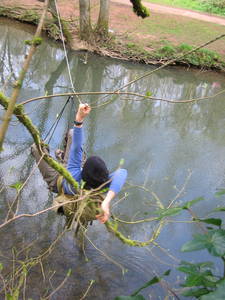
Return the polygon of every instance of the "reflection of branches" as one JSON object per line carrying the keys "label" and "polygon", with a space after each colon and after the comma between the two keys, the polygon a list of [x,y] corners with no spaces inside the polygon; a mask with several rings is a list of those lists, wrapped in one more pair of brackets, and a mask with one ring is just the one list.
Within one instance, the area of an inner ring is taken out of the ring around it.
{"label": "reflection of branches", "polygon": [[60,289],[61,289],[68,279],[69,275],[70,277],[70,272],[68,272],[63,280],[57,287],[58,288],[56,288],[47,296],[41,299],[45,300],[50,299],[51,299],[52,296]]}
{"label": "reflection of branches", "polygon": [[[22,69],[14,86],[9,104],[3,118],[3,122],[1,127],[0,130],[0,150],[1,150],[5,135],[8,128],[9,122],[11,119],[15,105],[21,89],[26,73],[28,70],[30,63],[39,43],[35,42],[33,42],[30,48],[30,50],[23,64]],[[45,0],[45,6],[42,13],[36,32],[34,36],[34,40],[38,38],[40,36],[46,14],[47,12],[49,0]]]}
{"label": "reflection of branches", "polygon": [[171,267],[175,267],[177,265],[173,264],[172,264],[162,260],[162,259],[153,252],[153,249],[147,248],[147,251],[150,252],[151,256],[155,259],[153,260],[157,260],[161,265],[166,265]]}
{"label": "reflection of branches", "polygon": [[79,299],[81,300],[85,299],[90,289],[95,282],[95,280],[91,280],[89,285],[86,291],[82,297],[82,298]]}
{"label": "reflection of branches", "polygon": [[85,237],[92,246],[105,257],[114,264],[118,266],[122,271],[122,273],[125,273],[125,270],[123,266],[110,257],[103,251],[96,246],[91,240],[85,232],[84,231],[84,235]]}
{"label": "reflection of branches", "polygon": [[163,252],[169,257],[178,263],[181,261],[174,256],[168,252],[169,251],[158,244],[159,243],[153,242],[153,245],[157,247],[158,248]]}
{"label": "reflection of branches", "polygon": [[151,194],[155,200],[157,204],[158,207],[160,208],[164,208],[164,207],[160,199],[154,191],[150,190],[144,186],[142,185],[135,185],[129,182],[126,183],[131,187],[135,187],[143,190]]}
{"label": "reflection of branches", "polygon": [[[41,156],[39,161],[35,165],[31,171],[29,175],[17,192],[17,194],[11,205],[9,206],[9,210],[6,217],[6,221],[10,219],[10,215],[12,214],[12,216],[17,214],[19,206],[19,203],[18,198],[22,190],[25,186],[32,175],[37,168],[43,158],[44,155],[42,153],[42,156]],[[13,209],[13,208],[15,204],[16,202],[16,208],[14,212]]]}
{"label": "reflection of branches", "polygon": [[182,58],[186,57],[186,56],[191,54],[202,48],[207,46],[212,43],[213,43],[218,40],[224,37],[225,37],[225,34],[221,34],[221,35],[199,46],[198,46],[191,50],[185,53],[183,53],[179,55],[175,58],[170,60],[164,64],[157,68],[149,72],[147,72],[141,76],[121,87],[118,91],[125,88],[129,86],[135,82],[139,81],[141,79],[151,75],[156,72],[160,70]]}
{"label": "reflection of branches", "polygon": [[190,170],[189,173],[183,185],[180,190],[179,190],[177,194],[174,198],[174,199],[171,200],[167,208],[170,208],[173,204],[182,194],[184,192],[187,185],[191,177],[192,173]]}

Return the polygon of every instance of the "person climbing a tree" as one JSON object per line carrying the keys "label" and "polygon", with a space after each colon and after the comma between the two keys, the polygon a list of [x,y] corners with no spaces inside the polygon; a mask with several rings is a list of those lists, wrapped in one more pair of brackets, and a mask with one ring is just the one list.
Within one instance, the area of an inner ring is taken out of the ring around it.
{"label": "person climbing a tree", "polygon": [[[102,212],[95,217],[102,223],[104,223],[110,218],[110,204],[112,200],[122,188],[126,180],[127,172],[125,169],[119,168],[113,173],[110,174],[105,163],[99,156],[90,156],[86,161],[82,163],[83,151],[83,124],[84,120],[91,110],[91,107],[87,104],[80,104],[77,112],[75,115],[74,128],[70,130],[67,136],[67,141],[64,153],[60,153],[63,162],[67,169],[78,183],[84,182],[84,189],[88,190],[95,189],[99,187],[104,188],[109,188],[101,204]],[[32,155],[34,156],[44,179],[47,183],[50,190],[58,194],[58,191],[57,183],[59,176],[58,172],[46,163],[41,156],[35,144],[33,144],[31,148]],[[65,194],[72,195],[76,195],[76,189],[64,179],[62,181],[62,187]]]}

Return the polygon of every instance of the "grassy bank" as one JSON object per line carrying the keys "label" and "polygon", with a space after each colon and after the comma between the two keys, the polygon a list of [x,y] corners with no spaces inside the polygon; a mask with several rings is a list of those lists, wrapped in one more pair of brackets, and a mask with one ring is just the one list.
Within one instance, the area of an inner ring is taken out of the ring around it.
{"label": "grassy bank", "polygon": [[[85,48],[90,51],[96,52],[101,55],[109,56],[147,64],[162,64],[172,59],[176,60],[172,64],[179,64],[201,68],[220,70],[225,71],[224,38],[210,45],[206,49],[202,49],[180,59],[175,58],[182,55],[191,50],[196,46],[200,45],[224,33],[224,26],[172,15],[163,15],[151,13],[151,17],[143,20],[134,15],[131,8],[117,4],[112,6],[111,17],[111,27],[114,32],[108,41],[102,41],[92,45],[80,46],[78,30],[78,19],[67,21],[68,27],[71,31],[73,38],[71,45],[73,49]],[[4,7],[0,5],[0,16],[8,17],[33,24],[37,24],[39,17],[39,9],[26,9],[26,7]],[[56,40],[60,39],[58,28],[50,18],[46,22],[45,29],[50,37]],[[117,14],[118,9],[122,12]]]}
{"label": "grassy bank", "polygon": [[225,6],[224,8],[219,4],[223,1],[215,0],[208,1],[204,0],[146,0],[144,1],[158,4],[167,5],[173,7],[188,9],[194,10],[202,12],[205,12],[222,16],[225,16]]}

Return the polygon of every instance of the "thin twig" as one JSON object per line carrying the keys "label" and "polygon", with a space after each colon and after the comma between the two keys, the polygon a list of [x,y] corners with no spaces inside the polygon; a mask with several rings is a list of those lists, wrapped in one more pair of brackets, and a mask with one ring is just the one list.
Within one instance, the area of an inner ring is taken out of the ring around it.
{"label": "thin twig", "polygon": [[90,289],[95,282],[95,280],[91,280],[89,285],[86,291],[82,297],[82,298],[79,299],[81,300],[85,299]]}
{"label": "thin twig", "polygon": [[66,276],[63,280],[54,291],[50,292],[52,293],[50,294],[43,299],[43,300],[46,299],[46,300],[51,298],[57,291],[61,289],[68,279],[68,275],[66,275]]}

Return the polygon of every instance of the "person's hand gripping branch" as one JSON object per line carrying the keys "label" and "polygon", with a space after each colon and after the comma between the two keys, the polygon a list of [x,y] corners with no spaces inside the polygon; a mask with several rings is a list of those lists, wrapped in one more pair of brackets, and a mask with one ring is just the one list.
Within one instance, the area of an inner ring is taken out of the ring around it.
{"label": "person's hand gripping branch", "polygon": [[79,104],[78,110],[75,117],[75,126],[80,127],[81,127],[84,120],[86,116],[90,113],[91,109],[91,107],[86,103],[84,104]]}
{"label": "person's hand gripping branch", "polygon": [[104,200],[101,204],[102,213],[96,216],[96,220],[97,219],[101,222],[99,223],[103,223],[107,222],[110,217],[110,205],[111,199],[112,201],[115,196],[116,195],[114,191],[110,190],[109,190]]}

